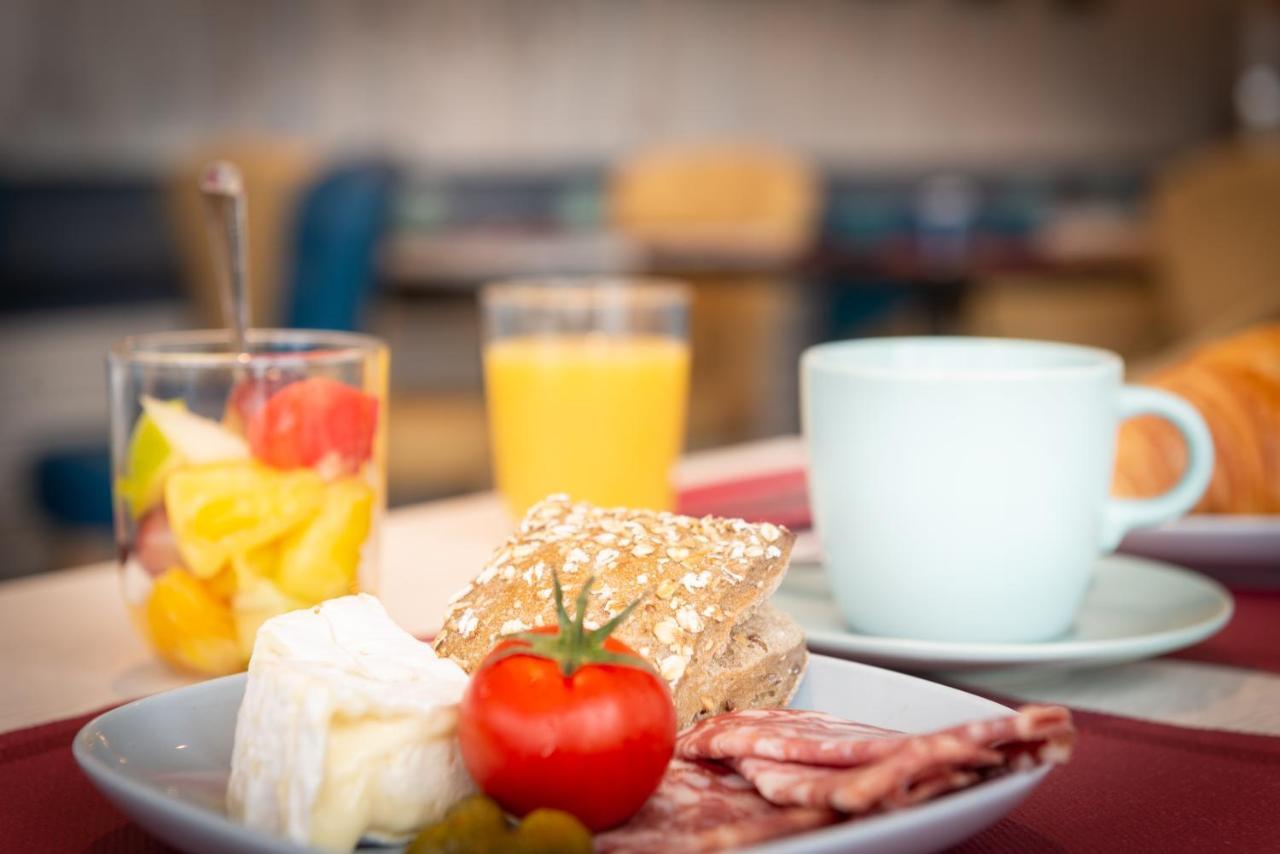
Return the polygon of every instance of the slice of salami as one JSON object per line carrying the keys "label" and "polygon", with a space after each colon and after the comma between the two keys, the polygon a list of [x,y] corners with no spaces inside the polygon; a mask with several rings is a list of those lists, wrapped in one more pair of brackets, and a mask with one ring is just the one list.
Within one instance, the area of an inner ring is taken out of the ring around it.
{"label": "slice of salami", "polygon": [[1012,715],[955,726],[927,736],[909,734],[844,720],[824,713],[784,709],[757,709],[728,713],[703,720],[684,732],[677,740],[676,755],[686,759],[737,759],[752,757],[813,765],[852,767],[874,761],[899,751],[904,745],[925,737],[951,736],[963,742],[988,747],[1001,747],[1012,757],[1031,751],[1030,761],[1065,761],[1075,740],[1069,711],[1062,707],[1028,705]]}
{"label": "slice of salami", "polygon": [[775,805],[761,797],[751,783],[721,764],[675,760],[671,762],[659,787],[638,813],[623,826],[595,836],[594,851],[611,854],[630,854],[634,852],[707,852],[742,846],[834,823],[841,817],[830,809]]}
{"label": "slice of salami", "polygon": [[1069,712],[1061,707],[1028,706],[1007,717],[973,722],[930,734],[908,735],[849,722],[818,713],[777,710],[737,712],[701,721],[678,739],[677,754],[687,758],[698,756],[723,761],[752,783],[764,798],[778,805],[833,808],[849,815],[904,807],[974,783],[1001,771],[1068,760],[1075,739]]}
{"label": "slice of salami", "polygon": [[849,721],[821,712],[785,709],[751,709],[723,714],[702,720],[680,735],[676,745],[676,755],[686,759],[725,759],[752,756],[777,760],[843,766],[859,764],[894,750],[903,734],[897,731]]}
{"label": "slice of salami", "polygon": [[903,744],[895,752],[859,766],[844,768],[811,765],[751,757],[729,760],[728,764],[753,784],[765,798],[777,804],[831,807],[845,813],[856,814],[908,805],[979,780],[979,770],[1002,766],[1004,757],[998,751],[944,734],[919,737]]}

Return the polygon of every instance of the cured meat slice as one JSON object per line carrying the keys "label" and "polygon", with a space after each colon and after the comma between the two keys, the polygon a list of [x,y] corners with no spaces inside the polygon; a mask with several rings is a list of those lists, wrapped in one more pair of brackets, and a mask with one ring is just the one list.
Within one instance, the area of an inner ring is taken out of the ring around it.
{"label": "cured meat slice", "polygon": [[[900,750],[903,744],[923,737],[850,721],[820,712],[780,709],[754,709],[724,714],[703,720],[678,737],[676,755],[686,759],[729,759],[755,757],[815,765],[846,767],[864,764]],[[929,737],[949,735],[971,743],[992,746],[1006,745],[1009,753],[1032,746],[1051,755],[1031,757],[1040,761],[1066,761],[1075,738],[1069,711],[1063,707],[1029,705],[1006,717],[977,721],[945,729]]]}
{"label": "cured meat slice", "polygon": [[1069,712],[1062,707],[1028,706],[1006,717],[972,722],[932,733],[914,735],[844,720],[822,713],[782,709],[741,711],[706,719],[683,733],[677,740],[676,755],[656,793],[626,825],[595,837],[596,851],[623,854],[642,851],[699,852],[742,846],[826,825],[843,817],[903,808],[978,782],[998,773],[1069,759],[1075,736]]}
{"label": "cured meat slice", "polygon": [[859,814],[903,808],[978,782],[984,778],[983,770],[941,766],[927,770],[911,767],[911,763],[894,761],[896,756],[891,760],[853,769],[838,769],[760,759],[734,760],[729,764],[754,785],[763,796],[775,802],[788,804],[809,803],[827,805],[845,814]]}
{"label": "cured meat slice", "polygon": [[834,823],[841,816],[830,809],[775,805],[761,797],[752,784],[720,764],[673,759],[658,788],[642,808],[626,825],[595,836],[594,851],[612,854],[629,854],[633,852],[707,852],[742,846]]}
{"label": "cured meat slice", "polygon": [[753,756],[777,760],[840,766],[856,765],[897,749],[902,732],[846,720],[821,712],[785,709],[752,709],[718,715],[701,721],[679,736],[676,746],[676,755],[686,759],[721,759]]}
{"label": "cured meat slice", "polygon": [[845,721],[820,713],[785,710],[750,710],[710,718],[694,726],[677,740],[677,756],[721,760],[738,772],[774,805],[828,807],[850,814],[903,807],[973,783],[1006,769],[1018,769],[1046,762],[1066,762],[1075,741],[1069,711],[1060,707],[1027,706],[1010,716],[968,723],[930,734],[909,735]]}
{"label": "cured meat slice", "polygon": [[728,761],[729,765],[750,781],[765,798],[776,804],[816,806],[828,806],[845,813],[856,814],[905,806],[977,781],[981,776],[978,769],[989,769],[1003,764],[1000,752],[946,736],[918,738],[903,745],[895,752],[863,765],[849,768],[810,765],[750,757]]}

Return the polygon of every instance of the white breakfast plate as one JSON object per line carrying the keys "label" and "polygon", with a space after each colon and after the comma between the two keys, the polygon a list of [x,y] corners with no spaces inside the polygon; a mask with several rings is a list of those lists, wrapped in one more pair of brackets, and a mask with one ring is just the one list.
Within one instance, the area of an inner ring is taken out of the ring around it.
{"label": "white breakfast plate", "polygon": [[901,670],[927,672],[1006,669],[1016,667],[1080,667],[1108,665],[1160,655],[1195,644],[1218,631],[1229,619],[1234,608],[1231,594],[1218,583],[1198,573],[1155,561],[1120,555],[1100,557],[1091,586],[1072,630],[1058,639],[1036,643],[973,643],[897,638],[858,634],[847,629],[835,604],[824,571],[817,565],[793,566],[771,602],[791,615],[804,630],[810,650]]}
{"label": "white breakfast plate", "polygon": [[[236,715],[244,689],[244,675],[218,679],[139,700],[96,717],[78,733],[73,748],[75,758],[93,783],[126,814],[151,833],[183,851],[282,854],[303,849],[236,824],[225,816],[224,800]],[[928,852],[948,847],[988,827],[1024,799],[1050,769],[1040,768],[1012,773],[903,811],[858,820],[778,840],[751,850],[763,854],[817,854],[821,852]],[[814,656],[793,705],[830,712],[856,721],[909,731],[927,731],[963,722],[1008,713],[1008,709],[987,699],[902,674],[823,656]]]}
{"label": "white breakfast plate", "polygon": [[1249,583],[1280,586],[1280,516],[1254,515],[1190,515],[1154,528],[1140,529],[1130,532],[1120,546],[1120,551],[1195,567],[1218,576]]}

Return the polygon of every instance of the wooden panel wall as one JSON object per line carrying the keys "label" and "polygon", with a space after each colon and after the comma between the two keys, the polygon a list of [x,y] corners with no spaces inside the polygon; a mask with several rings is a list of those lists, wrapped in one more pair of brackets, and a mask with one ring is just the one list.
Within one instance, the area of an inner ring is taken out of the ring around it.
{"label": "wooden panel wall", "polygon": [[793,145],[826,160],[892,165],[1033,162],[1151,154],[1198,140],[1225,124],[1234,37],[1227,0],[1102,0],[1091,13],[1070,12],[1048,0],[322,0],[7,0],[0,4],[0,155],[23,162],[104,164],[151,167],[209,134],[232,130],[268,130],[305,135],[332,147],[380,147],[413,157],[464,164],[557,162],[604,158],[653,140],[739,134]]}

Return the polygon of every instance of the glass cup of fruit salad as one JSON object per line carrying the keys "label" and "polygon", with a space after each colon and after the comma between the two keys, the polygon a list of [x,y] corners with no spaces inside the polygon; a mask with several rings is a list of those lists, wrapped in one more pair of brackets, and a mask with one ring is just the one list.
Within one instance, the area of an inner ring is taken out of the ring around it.
{"label": "glass cup of fruit salad", "polygon": [[247,664],[258,626],[274,615],[375,586],[378,528],[385,504],[385,412],[388,354],[380,340],[356,334],[302,330],[252,330],[244,353],[233,352],[225,329],[154,334],[127,338],[114,344],[108,356],[115,521],[123,594],[138,630],[163,660],[184,669],[212,675],[234,672]]}

